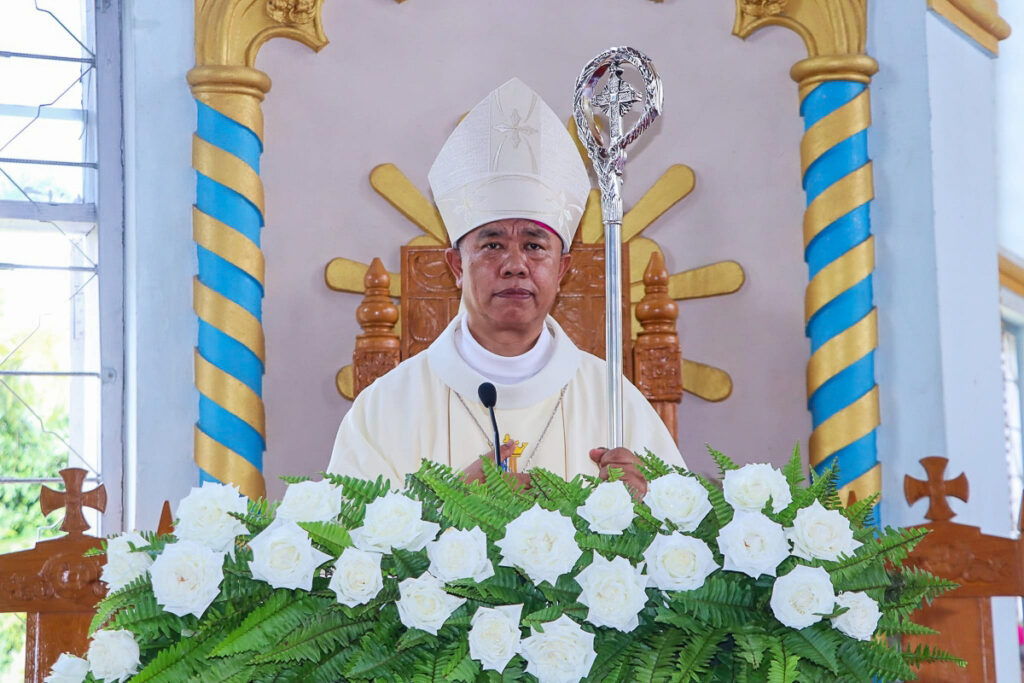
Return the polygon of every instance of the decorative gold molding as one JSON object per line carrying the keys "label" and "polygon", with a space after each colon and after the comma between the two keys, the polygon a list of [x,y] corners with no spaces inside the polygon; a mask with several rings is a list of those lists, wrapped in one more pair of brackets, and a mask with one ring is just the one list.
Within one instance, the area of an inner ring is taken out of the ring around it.
{"label": "decorative gold molding", "polygon": [[1024,297],[1024,268],[1009,257],[1001,253],[998,256],[999,280],[1000,286],[1020,296]]}
{"label": "decorative gold molding", "polygon": [[317,52],[328,43],[322,25],[321,12],[323,0],[196,0],[195,32],[196,65],[253,66],[259,49],[266,41],[276,37],[290,38],[306,45]]}
{"label": "decorative gold molding", "polygon": [[998,43],[1011,35],[1011,26],[1000,16],[996,0],[929,0],[928,7],[947,20],[987,50],[998,55]]}

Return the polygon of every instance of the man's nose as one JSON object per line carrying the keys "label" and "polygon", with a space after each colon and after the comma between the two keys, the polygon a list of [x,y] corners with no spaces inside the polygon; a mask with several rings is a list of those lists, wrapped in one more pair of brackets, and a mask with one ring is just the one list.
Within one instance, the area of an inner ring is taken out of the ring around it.
{"label": "man's nose", "polygon": [[503,276],[521,276],[526,274],[527,270],[527,261],[525,251],[517,247],[514,247],[507,250],[505,259],[503,264],[502,273]]}

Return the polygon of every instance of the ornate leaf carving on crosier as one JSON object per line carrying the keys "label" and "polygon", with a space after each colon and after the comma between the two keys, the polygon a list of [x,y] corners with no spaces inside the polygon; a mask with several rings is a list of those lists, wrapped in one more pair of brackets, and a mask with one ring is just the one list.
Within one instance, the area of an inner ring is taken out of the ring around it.
{"label": "ornate leaf carving on crosier", "polygon": [[867,0],[736,0],[737,10],[733,33],[743,39],[765,26],[774,25],[785,26],[800,35],[806,46],[809,57],[862,54],[865,50],[867,31]]}
{"label": "ornate leaf carving on crosier", "polygon": [[321,14],[323,0],[195,0],[196,65],[253,66],[259,49],[270,38],[283,37],[298,41],[318,52],[328,41],[323,29]]}

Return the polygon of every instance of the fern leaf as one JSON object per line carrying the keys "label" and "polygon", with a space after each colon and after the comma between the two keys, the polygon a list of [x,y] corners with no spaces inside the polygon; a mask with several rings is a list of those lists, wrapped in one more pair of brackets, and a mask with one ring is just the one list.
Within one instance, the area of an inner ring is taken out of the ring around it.
{"label": "fern leaf", "polygon": [[303,522],[298,525],[307,532],[312,542],[328,553],[336,557],[340,555],[344,549],[352,544],[348,530],[334,522]]}
{"label": "fern leaf", "polygon": [[706,443],[705,446],[711,456],[715,461],[719,469],[721,477],[725,476],[726,472],[739,469],[739,466],[735,464],[732,460],[719,451],[716,450]]}
{"label": "fern leaf", "polygon": [[783,635],[782,639],[786,649],[804,659],[830,671],[834,675],[839,674],[839,665],[837,651],[842,637],[830,626],[820,622],[812,626],[799,630],[789,631]]}
{"label": "fern leaf", "polygon": [[782,468],[782,472],[786,479],[791,489],[798,488],[806,479],[800,453],[799,442],[794,447],[791,457],[787,464]]}
{"label": "fern leaf", "polygon": [[708,630],[691,638],[680,651],[673,680],[698,682],[705,681],[711,663],[726,632],[722,630]]}
{"label": "fern leaf", "polygon": [[278,589],[262,605],[249,614],[239,626],[231,631],[212,651],[213,656],[229,655],[244,652],[258,652],[267,649],[281,641],[284,636],[301,625],[308,614],[321,606],[321,602],[309,596],[297,595],[287,589]]}

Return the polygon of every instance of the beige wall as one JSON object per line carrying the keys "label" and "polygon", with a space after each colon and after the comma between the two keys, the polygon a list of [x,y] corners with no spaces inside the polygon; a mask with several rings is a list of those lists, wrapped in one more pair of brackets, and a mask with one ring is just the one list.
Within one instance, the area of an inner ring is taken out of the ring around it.
{"label": "beige wall", "polygon": [[746,44],[730,34],[735,5],[724,0],[572,0],[505,0],[362,0],[358,2],[325,2],[323,23],[331,43],[317,56],[299,44],[278,40],[264,46],[257,63],[275,82],[266,102],[266,147],[262,169],[267,198],[267,226],[262,237],[268,264],[264,319],[269,353],[265,391],[268,418],[268,453],[265,469],[272,494],[280,495],[276,475],[314,472],[326,466],[337,424],[350,405],[334,390],[334,372],[351,361],[359,296],[333,292],[324,286],[323,268],[332,257],[343,256],[366,262],[379,255],[390,269],[397,269],[399,247],[419,231],[369,188],[368,173],[377,163],[393,162],[426,193],[426,170],[459,117],[494,87],[515,74],[537,90],[560,115],[569,116],[572,87],[579,70],[590,58],[609,45],[629,44],[648,53],[665,81],[665,115],[629,159],[625,191],[627,209],[671,163],[685,163],[697,173],[697,189],[644,233],[662,245],[671,273],[725,259],[739,260],[747,272],[747,284],[735,295],[681,304],[679,326],[685,357],[722,367],[733,376],[734,393],[716,405],[687,395],[680,409],[681,448],[692,468],[712,470],[702,444],[709,442],[741,462],[785,459],[796,440],[805,445],[811,422],[805,407],[804,370],[808,354],[802,315],[806,270],[802,258],[798,99],[787,70],[805,54],[796,36],[783,30],[764,31]]}

